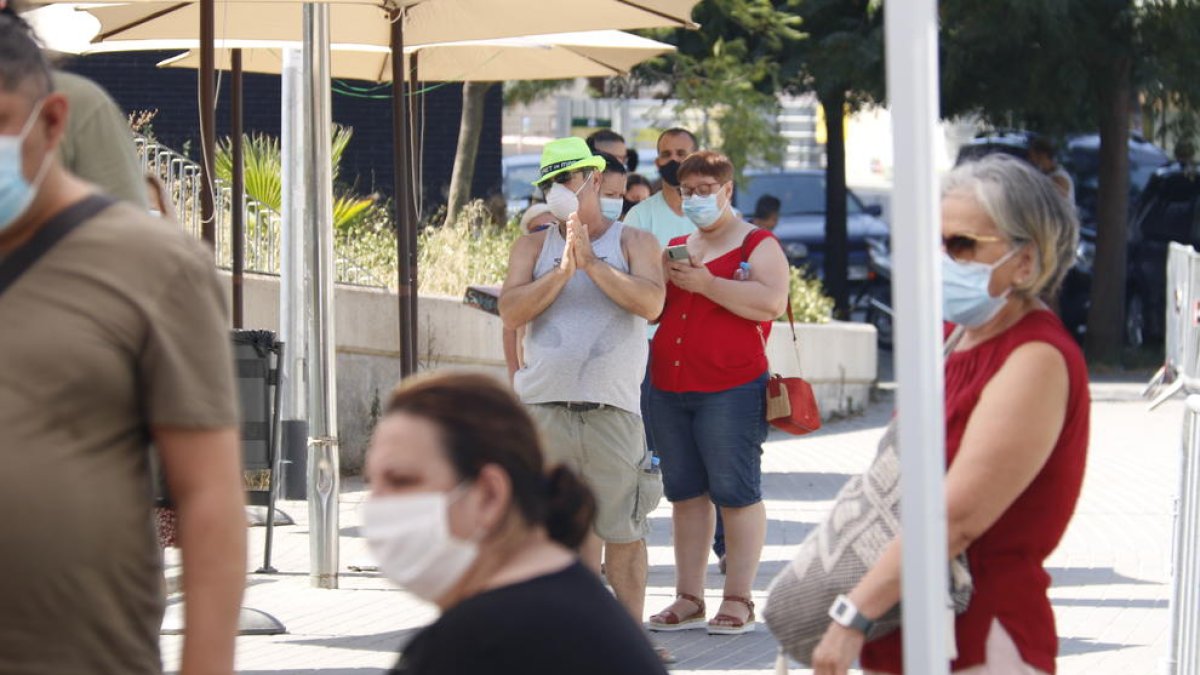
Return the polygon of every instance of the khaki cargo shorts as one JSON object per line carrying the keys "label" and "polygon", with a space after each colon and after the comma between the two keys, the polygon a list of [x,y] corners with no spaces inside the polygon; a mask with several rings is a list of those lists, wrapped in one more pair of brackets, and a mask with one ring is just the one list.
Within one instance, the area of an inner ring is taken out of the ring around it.
{"label": "khaki cargo shorts", "polygon": [[597,513],[594,525],[595,532],[603,541],[619,544],[643,540],[649,533],[648,514],[656,508],[662,496],[661,475],[647,471],[650,465],[641,416],[609,405],[590,410],[572,410],[560,404],[532,404],[527,407],[542,435],[548,465],[563,464],[575,471],[591,489],[597,502]]}

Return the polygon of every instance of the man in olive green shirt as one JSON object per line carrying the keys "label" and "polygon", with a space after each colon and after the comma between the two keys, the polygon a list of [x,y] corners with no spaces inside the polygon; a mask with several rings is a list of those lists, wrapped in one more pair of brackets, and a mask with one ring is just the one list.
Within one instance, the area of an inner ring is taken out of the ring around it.
{"label": "man in olive green shirt", "polygon": [[[200,244],[133,205],[117,201],[99,209],[61,239],[0,294],[0,514],[0,672],[23,674],[110,673],[145,675],[162,672],[157,637],[163,609],[161,554],[154,538],[148,444],[155,444],[180,518],[186,628],[181,673],[232,673],[234,640],[246,565],[245,528],[233,368],[223,298],[208,252]],[[52,89],[50,70],[23,22],[0,14],[0,271],[17,259],[34,238],[93,200],[95,187],[67,172],[56,153],[69,120],[68,99]]]}

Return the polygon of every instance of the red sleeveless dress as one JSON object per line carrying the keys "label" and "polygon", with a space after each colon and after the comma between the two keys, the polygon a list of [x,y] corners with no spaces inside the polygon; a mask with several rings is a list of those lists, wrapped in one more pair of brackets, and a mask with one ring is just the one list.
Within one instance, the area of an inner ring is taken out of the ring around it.
{"label": "red sleeveless dress", "polygon": [[[969,350],[952,353],[945,362],[945,400],[947,463],[953,463],[968,421],[981,392],[1015,349],[1028,342],[1045,342],[1061,352],[1067,367],[1069,390],[1065,421],[1053,452],[1036,478],[989,530],[971,544],[967,552],[975,589],[968,610],[957,617],[955,628],[958,658],[952,665],[952,671],[984,663],[986,638],[993,618],[997,619],[1011,636],[1026,664],[1054,674],[1058,645],[1054,616],[1047,594],[1050,578],[1042,565],[1061,540],[1076,505],[1083,478],[1088,442],[1090,400],[1086,364],[1078,347],[1052,311],[1033,311],[1004,333]],[[865,645],[860,659],[865,669],[902,674],[901,635],[899,631]]]}

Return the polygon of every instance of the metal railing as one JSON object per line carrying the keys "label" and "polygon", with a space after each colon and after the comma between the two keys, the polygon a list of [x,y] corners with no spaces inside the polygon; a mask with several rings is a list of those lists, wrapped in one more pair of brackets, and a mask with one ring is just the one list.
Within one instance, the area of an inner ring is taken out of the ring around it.
{"label": "metal railing", "polygon": [[[181,226],[198,239],[201,235],[201,212],[202,170],[199,164],[166,146],[140,136],[135,138],[137,153],[143,173],[157,176],[164,184]],[[244,209],[245,272],[277,276],[280,272],[280,254],[282,215],[265,204],[247,197],[243,199]],[[231,186],[215,178],[215,256],[218,267],[229,269],[232,265],[231,229],[233,196]],[[387,288],[389,284],[387,280],[339,252],[335,252],[335,276],[338,283]]]}
{"label": "metal railing", "polygon": [[1163,671],[1168,675],[1200,675],[1200,371],[1200,255],[1190,246],[1172,244],[1169,251],[1167,269],[1166,362],[1147,389],[1147,394],[1156,394],[1152,408],[1181,391],[1187,394],[1183,425],[1184,432],[1179,461],[1179,481],[1174,503],[1168,641]]}

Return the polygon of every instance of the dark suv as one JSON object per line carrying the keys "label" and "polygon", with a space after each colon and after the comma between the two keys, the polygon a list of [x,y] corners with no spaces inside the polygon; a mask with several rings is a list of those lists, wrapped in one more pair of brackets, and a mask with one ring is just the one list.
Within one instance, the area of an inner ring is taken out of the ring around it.
{"label": "dark suv", "polygon": [[[773,233],[779,240],[791,264],[798,267],[806,265],[817,278],[822,276],[825,245],[826,183],[824,170],[791,170],[767,172],[751,170],[747,172],[734,197],[734,205],[747,219],[752,215],[758,199],[765,195],[775,196],[781,203],[779,222]],[[868,238],[888,238],[888,226],[880,219],[881,207],[877,205],[865,206],[849,188],[847,194],[847,210],[848,278],[852,283],[866,280],[868,264],[867,243]]]}
{"label": "dark suv", "polygon": [[[1148,340],[1161,340],[1165,308],[1159,303],[1156,311],[1148,300],[1155,292],[1161,299],[1165,286],[1165,277],[1161,272],[1165,263],[1165,243],[1161,244],[1162,258],[1154,264],[1155,246],[1140,247],[1136,242],[1144,208],[1138,206],[1145,201],[1143,191],[1154,172],[1168,162],[1168,156],[1158,147],[1136,135],[1131,135],[1129,142],[1130,248],[1127,254],[1127,283],[1126,340],[1135,347]],[[1099,155],[1099,136],[1095,134],[1070,136],[1058,160],[1072,176],[1075,186],[1075,199],[1081,227],[1076,265],[1067,274],[1060,297],[1060,314],[1066,326],[1081,343],[1086,331],[1095,250]],[[960,147],[956,165],[999,152],[1025,159],[1032,134],[1020,130],[981,135]],[[1159,269],[1157,276],[1148,273],[1156,264]]]}

